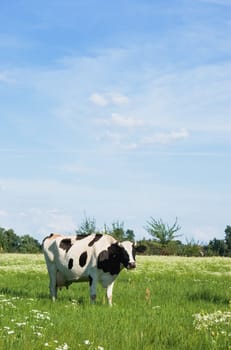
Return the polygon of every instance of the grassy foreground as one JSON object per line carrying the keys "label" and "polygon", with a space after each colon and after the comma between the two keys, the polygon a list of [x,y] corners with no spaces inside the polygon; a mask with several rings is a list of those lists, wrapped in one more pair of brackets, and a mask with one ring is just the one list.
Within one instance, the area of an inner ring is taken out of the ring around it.
{"label": "grassy foreground", "polygon": [[73,284],[69,289],[59,292],[59,300],[53,304],[48,297],[48,278],[43,257],[42,255],[0,254],[0,349],[9,350],[37,350],[41,349],[62,350],[94,349],[99,350],[160,350],[173,349],[180,350],[231,349],[231,258],[193,258],[171,257],[137,257],[137,270],[128,272],[124,270],[115,282],[113,297],[114,304],[111,309],[105,304],[104,291],[99,284],[96,305],[92,306],[89,302],[89,292],[87,283]]}

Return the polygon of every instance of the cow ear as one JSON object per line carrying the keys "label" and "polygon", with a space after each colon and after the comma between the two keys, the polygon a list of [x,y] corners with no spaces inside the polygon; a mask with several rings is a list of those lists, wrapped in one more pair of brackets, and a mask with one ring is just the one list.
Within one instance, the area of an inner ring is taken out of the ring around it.
{"label": "cow ear", "polygon": [[147,247],[143,245],[138,245],[140,246],[135,246],[136,252],[140,253],[144,253],[142,252],[146,251]]}

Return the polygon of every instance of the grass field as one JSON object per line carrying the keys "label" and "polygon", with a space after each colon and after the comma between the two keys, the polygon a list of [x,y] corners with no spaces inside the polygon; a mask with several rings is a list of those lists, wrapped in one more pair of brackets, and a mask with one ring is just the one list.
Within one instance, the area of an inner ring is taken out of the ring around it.
{"label": "grass field", "polygon": [[99,284],[96,305],[90,305],[88,283],[74,284],[67,290],[61,290],[57,303],[53,303],[49,300],[48,285],[48,278],[43,257],[42,255],[0,254],[0,349],[9,350],[37,350],[41,349],[74,350],[82,349],[97,350],[158,350],[173,349],[180,350],[231,349],[231,258],[193,258],[171,257],[137,257],[137,269],[133,271],[122,271],[115,283],[113,297],[114,304],[112,309],[105,304],[104,291]]}

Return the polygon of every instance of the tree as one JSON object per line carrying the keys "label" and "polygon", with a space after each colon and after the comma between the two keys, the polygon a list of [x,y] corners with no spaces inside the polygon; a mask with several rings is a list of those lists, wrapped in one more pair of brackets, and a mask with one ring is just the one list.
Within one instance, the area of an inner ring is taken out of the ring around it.
{"label": "tree", "polygon": [[85,217],[78,230],[76,230],[76,233],[80,235],[92,234],[96,232],[96,222],[95,218]]}
{"label": "tree", "polygon": [[7,229],[1,228],[0,229],[0,252],[5,252],[12,253],[16,252],[23,253],[39,253],[41,250],[41,246],[37,240],[32,237],[28,235],[20,236],[16,235],[14,231],[11,229],[5,230]]}
{"label": "tree", "polygon": [[124,224],[125,223],[117,221],[112,223],[112,231],[111,229],[110,233],[115,239],[119,240],[123,240],[125,239]]}
{"label": "tree", "polygon": [[18,249],[20,243],[20,239],[15,233],[12,229],[5,230],[4,228],[0,228],[0,250],[1,250],[5,252],[16,252]]}
{"label": "tree", "polygon": [[41,246],[37,240],[32,237],[28,235],[23,235],[25,236],[21,236],[20,239],[18,250],[21,253],[37,253],[41,252]]}
{"label": "tree", "polygon": [[124,225],[124,223],[119,221],[116,221],[112,223],[112,227],[111,229],[105,225],[104,229],[104,233],[107,234],[111,235],[117,240],[122,241],[126,240],[133,241],[135,240],[135,235],[133,230],[129,229],[128,228],[125,232]]}
{"label": "tree", "polygon": [[227,225],[226,229],[225,230],[225,242],[227,246],[227,248],[230,252],[231,250],[231,226]]}
{"label": "tree", "polygon": [[166,245],[173,240],[182,235],[176,235],[176,231],[177,233],[181,228],[177,223],[177,217],[174,223],[171,227],[167,224],[164,223],[161,219],[157,220],[155,220],[152,216],[150,220],[151,221],[147,221],[147,225],[145,228],[150,235],[154,238],[154,240],[162,244],[162,245]]}
{"label": "tree", "polygon": [[224,256],[225,255],[226,247],[225,241],[223,240],[217,239],[215,238],[209,242],[208,246],[208,250],[211,250],[214,255]]}
{"label": "tree", "polygon": [[135,235],[133,230],[129,229],[127,229],[125,235],[126,240],[133,241],[135,240]]}

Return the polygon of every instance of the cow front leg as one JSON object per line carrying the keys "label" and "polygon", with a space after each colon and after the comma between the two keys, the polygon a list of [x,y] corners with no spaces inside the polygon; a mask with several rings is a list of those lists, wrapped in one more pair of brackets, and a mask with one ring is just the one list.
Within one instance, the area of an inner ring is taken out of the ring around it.
{"label": "cow front leg", "polygon": [[109,306],[112,306],[112,295],[114,283],[113,281],[109,286],[107,286],[106,290],[106,294]]}
{"label": "cow front leg", "polygon": [[89,280],[90,292],[90,298],[91,304],[94,304],[96,300],[96,291],[97,283],[97,279],[98,278],[89,276]]}

